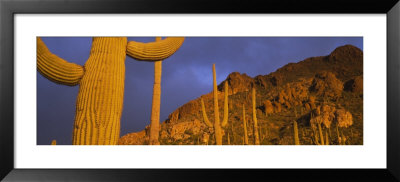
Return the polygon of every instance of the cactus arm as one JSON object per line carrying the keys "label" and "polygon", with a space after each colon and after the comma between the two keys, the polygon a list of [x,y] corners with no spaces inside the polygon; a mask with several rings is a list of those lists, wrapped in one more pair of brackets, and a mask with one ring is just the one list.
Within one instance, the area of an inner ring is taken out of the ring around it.
{"label": "cactus arm", "polygon": [[206,114],[204,103],[203,98],[201,98],[201,105],[202,109],[203,119],[205,123],[208,127],[212,128],[213,126],[209,120],[207,116],[207,112]]}
{"label": "cactus arm", "polygon": [[254,86],[252,89],[252,105],[253,115],[255,136],[255,145],[259,145],[259,141],[258,128],[257,120],[256,109],[256,92]]}
{"label": "cactus arm", "polygon": [[294,130],[294,141],[295,145],[300,145],[299,141],[298,132],[298,126],[296,121],[293,122]]}
{"label": "cactus arm", "polygon": [[[154,77],[153,92],[152,105],[151,116],[150,133],[149,144],[152,145],[160,145],[159,138],[159,127],[160,109],[161,89],[161,85],[162,65],[162,61],[160,60],[155,62],[154,63]],[[157,37],[155,42],[161,41],[161,37]]]}
{"label": "cactus arm", "polygon": [[148,43],[144,43],[132,41],[129,41],[127,45],[127,51],[126,49],[127,55],[128,55],[135,59],[145,61],[152,61],[163,60],[169,57],[177,51],[181,46],[185,38],[181,37],[175,37],[173,38],[167,38],[160,41],[152,42]]}
{"label": "cactus arm", "polygon": [[84,69],[82,66],[72,63],[68,62],[54,54],[50,52],[44,42],[38,36],[37,41],[37,68],[40,73],[45,77],[53,82],[65,85],[73,86],[79,84],[80,81],[84,74]]}
{"label": "cactus arm", "polygon": [[221,124],[222,127],[225,127],[227,125],[228,121],[228,112],[229,114],[228,105],[228,85],[227,81],[225,81],[224,88],[224,116],[223,120]]}

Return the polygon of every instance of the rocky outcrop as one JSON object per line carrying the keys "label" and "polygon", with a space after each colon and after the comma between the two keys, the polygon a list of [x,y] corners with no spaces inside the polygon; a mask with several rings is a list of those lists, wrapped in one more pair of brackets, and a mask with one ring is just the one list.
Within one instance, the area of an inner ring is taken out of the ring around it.
{"label": "rocky outcrop", "polygon": [[363,76],[356,76],[356,77],[346,82],[344,86],[344,90],[349,91],[355,93],[363,93]]}
{"label": "rocky outcrop", "polygon": [[310,91],[315,92],[318,96],[327,97],[331,97],[335,98],[340,97],[343,90],[343,82],[336,78],[334,74],[330,72],[325,71],[316,74],[310,88]]}
{"label": "rocky outcrop", "polygon": [[229,74],[226,80],[223,82],[218,86],[218,90],[221,91],[223,90],[224,82],[228,82],[229,88],[229,95],[231,95],[235,94],[239,92],[249,91],[249,90],[254,83],[254,79],[250,77],[246,74],[245,73],[241,74],[237,72],[232,72],[234,73]]}

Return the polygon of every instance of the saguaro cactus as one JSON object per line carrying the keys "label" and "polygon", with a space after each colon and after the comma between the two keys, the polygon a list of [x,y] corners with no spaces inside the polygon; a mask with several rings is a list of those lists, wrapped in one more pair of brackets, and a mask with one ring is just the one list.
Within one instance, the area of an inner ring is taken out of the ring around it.
{"label": "saguaro cactus", "polygon": [[[160,143],[158,139],[159,137],[159,123],[160,113],[161,85],[162,65],[162,60],[160,60],[154,62],[154,77],[153,92],[152,105],[151,118],[150,129],[149,144],[152,145],[159,145]],[[161,41],[161,37],[157,37],[155,42],[160,41]]]}
{"label": "saguaro cactus", "polygon": [[247,127],[247,123],[245,110],[245,106],[244,104],[242,105],[243,109],[243,121],[244,133],[244,137],[243,141],[244,139],[244,144],[247,145],[248,145],[248,140]]}
{"label": "saguaro cactus", "polygon": [[260,144],[258,132],[258,127],[256,111],[256,92],[254,86],[252,89],[252,109],[253,113],[254,129],[255,145],[259,145]]}
{"label": "saguaro cactus", "polygon": [[325,135],[326,138],[325,145],[330,145],[329,142],[328,130],[326,130]]}
{"label": "saguaro cactus", "polygon": [[203,98],[201,98],[201,102],[202,108],[203,118],[206,125],[211,128],[214,128],[216,143],[218,145],[222,145],[222,128],[220,127],[225,127],[228,121],[228,84],[225,80],[224,89],[224,117],[222,123],[220,123],[219,113],[218,98],[218,94],[216,77],[215,64],[213,64],[213,87],[214,107],[214,125],[210,122],[207,116],[205,109]]}
{"label": "saguaro cactus", "polygon": [[132,57],[138,60],[151,61],[156,61],[166,59],[179,49],[185,38],[168,38],[157,42],[143,43],[132,41],[128,42],[126,37],[95,37],[93,40],[89,58],[83,66],[68,62],[51,53],[41,39],[37,37],[37,66],[38,70],[43,76],[56,83],[72,86],[76,85],[80,85],[76,103],[76,112],[73,133],[73,145],[114,145],[118,142],[120,130],[120,120],[122,111],[124,90],[125,68],[125,58],[127,54]]}

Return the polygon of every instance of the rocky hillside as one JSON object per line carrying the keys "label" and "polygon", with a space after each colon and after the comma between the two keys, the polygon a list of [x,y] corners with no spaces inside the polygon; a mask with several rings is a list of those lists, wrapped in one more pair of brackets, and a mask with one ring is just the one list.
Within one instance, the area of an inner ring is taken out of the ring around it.
{"label": "rocky hillside", "polygon": [[[337,48],[328,56],[312,57],[296,63],[290,63],[267,75],[259,75],[253,78],[244,73],[232,72],[218,87],[218,95],[221,119],[223,115],[224,94],[223,89],[224,82],[228,82],[229,104],[228,124],[223,129],[223,144],[229,144],[240,145],[244,144],[243,111],[242,107],[244,103],[247,123],[248,144],[255,144],[254,133],[259,132],[260,144],[269,145],[294,145],[294,120],[297,124],[299,141],[303,145],[310,145],[327,143],[332,144],[363,145],[363,51],[351,45],[346,45]],[[203,121],[200,98],[203,98],[208,117],[212,123],[214,119],[213,102],[213,94],[211,92],[181,106],[169,115],[168,119],[161,124],[160,137],[161,144],[170,145],[178,144],[183,145],[211,145],[215,144],[213,128],[209,128]],[[140,132],[127,134],[119,140],[119,144],[124,145],[147,144],[148,128]],[[256,112],[258,123],[258,131],[254,130],[251,90],[254,86],[256,90]]]}

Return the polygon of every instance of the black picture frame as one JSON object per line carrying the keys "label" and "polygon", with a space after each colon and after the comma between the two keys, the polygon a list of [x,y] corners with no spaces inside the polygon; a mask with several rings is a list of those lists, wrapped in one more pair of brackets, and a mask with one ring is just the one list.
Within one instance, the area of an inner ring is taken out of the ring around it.
{"label": "black picture frame", "polygon": [[[130,1],[124,0],[117,1],[111,0],[85,0],[81,1],[71,0],[0,0],[0,58],[0,175],[0,179],[7,181],[218,181],[231,179],[245,181],[261,179],[276,181],[400,181],[400,114],[399,109],[400,99],[398,95],[399,91],[400,65],[400,24],[400,3],[396,0],[379,1],[353,0],[306,0],[302,1],[284,0],[249,0],[245,1],[241,0],[195,0],[191,1],[183,0],[134,0]],[[25,14],[27,13],[66,13],[71,14],[106,13],[237,13],[318,13],[345,13],[379,13],[387,15],[387,169],[229,169],[97,169],[14,169],[14,162],[14,18],[14,14]]]}

